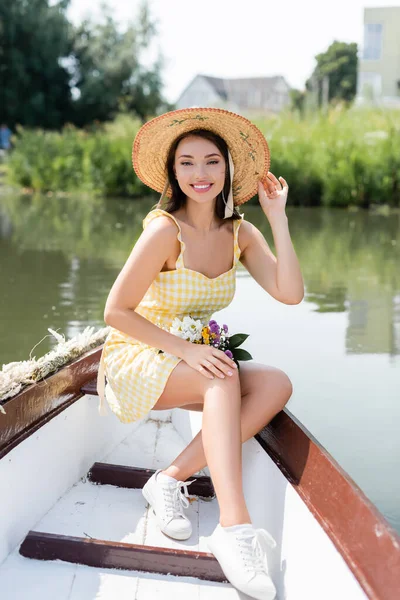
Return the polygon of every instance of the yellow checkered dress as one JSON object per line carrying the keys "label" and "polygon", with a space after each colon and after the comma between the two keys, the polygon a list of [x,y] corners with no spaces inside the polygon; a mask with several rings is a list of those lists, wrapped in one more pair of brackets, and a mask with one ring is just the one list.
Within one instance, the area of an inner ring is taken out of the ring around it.
{"label": "yellow checkered dress", "polygon": [[[105,396],[111,409],[122,422],[128,423],[142,418],[151,410],[161,395],[172,371],[182,358],[160,352],[155,348],[138,341],[116,329],[112,328],[105,342],[99,369],[98,388],[101,401],[100,413],[104,414],[102,403],[104,399],[104,368],[108,383],[105,390]],[[185,246],[181,236],[181,229],[177,220],[170,214],[160,209],[155,209],[150,212],[143,221],[143,229],[152,220],[162,215],[169,216],[179,228],[177,234],[181,247],[175,270],[160,272],[154,280],[136,309],[138,313],[153,323],[168,330],[175,317],[182,318],[188,315],[207,324],[213,313],[229,305],[235,295],[236,269],[240,254],[238,242],[238,231],[242,220],[233,220],[234,244],[234,266],[228,271],[215,278],[210,278],[198,272],[185,267],[183,257]]]}

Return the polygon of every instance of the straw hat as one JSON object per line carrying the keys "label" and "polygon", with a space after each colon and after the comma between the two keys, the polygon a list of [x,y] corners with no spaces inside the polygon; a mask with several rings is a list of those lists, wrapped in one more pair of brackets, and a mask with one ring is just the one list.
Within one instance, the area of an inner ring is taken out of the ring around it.
{"label": "straw hat", "polygon": [[171,188],[166,189],[167,178],[166,161],[171,144],[180,135],[196,129],[204,129],[212,131],[224,139],[227,144],[233,161],[234,171],[232,190],[233,196],[233,201],[236,206],[244,203],[257,193],[258,180],[266,178],[270,164],[270,152],[266,139],[260,130],[246,118],[232,112],[216,108],[187,108],[166,113],[149,121],[141,127],[134,140],[132,158],[134,170],[143,183],[157,191],[171,197]]}

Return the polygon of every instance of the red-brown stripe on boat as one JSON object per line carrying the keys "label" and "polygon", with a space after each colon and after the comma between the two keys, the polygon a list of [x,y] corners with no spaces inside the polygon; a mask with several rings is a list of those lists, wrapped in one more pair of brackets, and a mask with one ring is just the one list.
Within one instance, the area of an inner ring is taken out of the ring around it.
{"label": "red-brown stripe on boat", "polygon": [[373,600],[397,600],[400,596],[400,538],[352,479],[294,416],[282,411],[255,437],[294,488],[331,539],[369,598]]}

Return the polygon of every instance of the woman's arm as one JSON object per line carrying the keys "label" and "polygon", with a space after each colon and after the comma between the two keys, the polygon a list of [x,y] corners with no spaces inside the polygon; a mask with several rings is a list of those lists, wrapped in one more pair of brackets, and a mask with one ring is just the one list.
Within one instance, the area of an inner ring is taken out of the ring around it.
{"label": "woman's arm", "polygon": [[277,258],[273,255],[264,237],[255,227],[247,223],[245,228],[239,230],[239,238],[242,233],[243,243],[243,253],[241,261],[255,279],[271,296],[285,304],[299,304],[304,296],[304,286],[299,263],[293,247],[289,231],[288,220],[285,209],[289,187],[283,176],[278,179],[269,171],[266,177],[258,182],[258,194],[261,207],[271,226],[276,250]]}
{"label": "woman's arm", "polygon": [[283,215],[270,220],[277,256],[275,257],[261,232],[249,222],[243,222],[239,231],[239,244],[242,249],[241,262],[261,287],[277,300],[286,304],[299,304],[304,296],[304,288],[303,281],[298,260],[294,250],[290,236],[287,216]]}
{"label": "woman's arm", "polygon": [[176,225],[167,217],[162,216],[152,220],[142,233],[110,291],[105,308],[104,317],[105,323],[141,342],[182,358],[184,350],[190,343],[158,327],[134,311],[155,278],[161,270],[168,257],[172,255],[179,245]]}

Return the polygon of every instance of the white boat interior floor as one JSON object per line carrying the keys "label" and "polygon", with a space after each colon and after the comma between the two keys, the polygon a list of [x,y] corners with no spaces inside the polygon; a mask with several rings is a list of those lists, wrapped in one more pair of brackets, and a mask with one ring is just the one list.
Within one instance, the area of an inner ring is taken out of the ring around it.
{"label": "white boat interior floor", "polygon": [[[228,600],[248,597],[240,593],[228,584],[203,581],[198,579],[112,569],[101,569],[57,561],[40,561],[22,557],[16,548],[0,567],[1,600],[150,600],[157,598],[178,600],[190,598],[194,600]],[[97,485],[83,478],[66,493],[32,529],[35,531],[173,548],[209,552],[204,538],[211,534],[218,521],[219,513],[216,499],[190,498],[190,506],[187,513],[192,523],[193,531],[191,538],[183,542],[170,539],[158,530],[152,510],[148,509],[140,489],[126,489],[108,485]],[[98,461],[121,465],[155,469],[164,468],[181,452],[186,445],[170,421],[146,420],[106,456],[98,457]]]}

